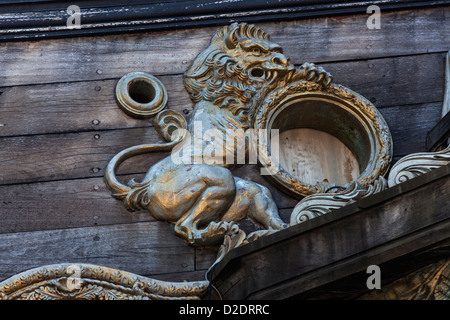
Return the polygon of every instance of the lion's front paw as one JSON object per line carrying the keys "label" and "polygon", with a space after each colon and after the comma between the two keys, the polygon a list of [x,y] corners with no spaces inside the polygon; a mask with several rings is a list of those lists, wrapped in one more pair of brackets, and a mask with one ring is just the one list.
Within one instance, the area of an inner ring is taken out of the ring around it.
{"label": "lion's front paw", "polygon": [[225,235],[235,233],[240,230],[238,226],[232,222],[231,223],[223,221],[218,222],[210,222],[208,226],[204,229],[198,231],[193,240],[193,244],[197,246],[219,245],[222,244]]}
{"label": "lion's front paw", "polygon": [[224,236],[228,232],[229,228],[229,223],[222,221],[218,222],[210,222],[208,226],[205,228],[197,231],[194,236],[193,243],[196,246],[220,245],[223,241]]}
{"label": "lion's front paw", "polygon": [[329,73],[323,68],[312,63],[305,63],[299,68],[304,72],[305,78],[305,80],[315,82],[320,84],[326,87],[330,86],[333,80],[333,76]]}

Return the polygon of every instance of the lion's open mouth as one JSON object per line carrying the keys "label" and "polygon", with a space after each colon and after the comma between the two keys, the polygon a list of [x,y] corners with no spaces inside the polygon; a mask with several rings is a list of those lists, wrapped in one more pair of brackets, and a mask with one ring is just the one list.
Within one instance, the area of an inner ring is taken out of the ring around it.
{"label": "lion's open mouth", "polygon": [[267,84],[271,84],[277,81],[285,81],[292,76],[295,71],[295,67],[291,66],[285,67],[281,67],[278,65],[274,65],[270,64],[269,66],[264,65],[257,67],[252,68],[249,72],[249,74],[252,78],[260,80],[264,80]]}
{"label": "lion's open mouth", "polygon": [[262,81],[263,79],[266,84],[270,84],[274,82],[277,78],[279,74],[280,73],[276,70],[270,70],[257,67],[250,70],[250,74],[252,78]]}

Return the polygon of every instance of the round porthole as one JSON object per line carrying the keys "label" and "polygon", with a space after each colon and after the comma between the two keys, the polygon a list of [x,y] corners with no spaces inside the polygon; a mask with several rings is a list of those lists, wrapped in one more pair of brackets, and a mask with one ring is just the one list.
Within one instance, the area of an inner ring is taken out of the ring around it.
{"label": "round porthole", "polygon": [[167,93],[165,87],[158,79],[151,75],[141,72],[133,72],[122,77],[116,85],[116,99],[121,109],[131,116],[141,118],[151,117],[166,107],[167,99]]}
{"label": "round porthole", "polygon": [[314,193],[325,192],[337,186],[344,188],[351,182],[356,181],[366,188],[388,170],[392,157],[392,141],[389,129],[381,114],[367,99],[347,88],[333,83],[328,89],[316,83],[302,80],[287,85],[269,94],[254,115],[254,129],[265,129],[267,146],[258,150],[260,165],[266,169],[266,177],[275,184],[294,196],[301,197]]}

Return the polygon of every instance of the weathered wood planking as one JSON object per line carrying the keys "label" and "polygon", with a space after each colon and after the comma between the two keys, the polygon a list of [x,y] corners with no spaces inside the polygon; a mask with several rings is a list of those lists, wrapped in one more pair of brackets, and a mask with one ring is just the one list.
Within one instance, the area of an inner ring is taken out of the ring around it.
{"label": "weathered wood planking", "polygon": [[427,151],[426,146],[426,135],[434,126],[439,121],[440,117],[439,113],[442,107],[441,101],[436,103],[416,104],[406,105],[390,108],[384,108],[380,110],[390,129],[393,140],[393,148],[394,158],[401,157],[413,153]]}
{"label": "weathered wood planking", "polygon": [[[101,177],[104,173],[104,169],[113,156],[126,147],[140,144],[162,141],[157,132],[151,127],[130,129],[123,132],[116,130],[97,132],[87,132],[29,136],[24,136],[5,138],[1,140],[2,147],[0,158],[2,165],[0,176],[0,184],[5,184],[31,182],[92,177]],[[147,157],[141,156],[134,158],[132,163],[126,162],[119,169],[118,173],[135,173],[145,172],[149,166],[159,159],[167,155],[157,152],[151,154]]]}
{"label": "weathered wood planking", "polygon": [[4,279],[12,275],[31,268],[49,264],[79,262],[96,264],[129,271],[142,275],[195,271],[195,250],[173,234],[169,224],[157,222],[143,222],[136,223],[102,226],[41,231],[0,234],[0,279]]}
{"label": "weathered wood planking", "polygon": [[[98,130],[140,127],[150,125],[152,120],[138,120],[128,116],[119,109],[115,99],[114,89],[118,79],[90,81],[8,87],[0,89],[0,137],[5,136]],[[335,82],[346,86],[371,100],[377,108],[391,107],[402,105],[443,101],[445,53],[431,54],[373,59],[366,61],[334,62],[322,64],[335,78]],[[194,107],[183,85],[182,75],[158,76],[168,90],[168,103],[167,107],[181,112],[188,117]]]}
{"label": "weathered wood planking", "polygon": [[23,184],[0,186],[0,215],[2,222],[0,226],[0,233],[32,231],[90,226],[131,223],[156,220],[149,213],[144,211],[132,212],[127,211],[121,201],[112,198],[110,190],[106,186],[102,177],[55,181],[43,183]]}
{"label": "weathered wood planking", "polygon": [[[20,135],[99,130],[141,127],[152,125],[152,119],[136,119],[127,115],[119,108],[115,98],[115,87],[119,79],[112,80],[89,81],[51,84],[7,87],[0,89],[0,136],[11,136]],[[163,83],[169,92],[167,108],[175,109],[187,116],[192,109],[192,103],[183,85],[182,76],[162,76],[158,77]]]}
{"label": "weathered wood planking", "polygon": [[360,172],[358,161],[351,151],[340,140],[329,134],[318,130],[304,128],[288,130],[280,133],[279,138],[279,156],[280,166],[299,180],[309,184],[314,184],[325,181],[338,185],[343,185],[355,179],[359,176]]}
{"label": "weathered wood planking", "polygon": [[[117,78],[131,71],[146,71],[155,75],[183,73],[198,53],[199,48],[206,48],[212,35],[218,27],[141,34],[47,40],[36,42],[1,43],[0,48],[1,63],[3,71],[0,75],[0,86],[9,86],[38,83],[68,82]],[[271,35],[271,39],[283,47],[287,56],[297,65],[306,61],[323,63],[328,61],[361,59],[449,51],[450,23],[448,23],[450,7],[423,10],[382,13],[382,29],[367,29],[366,24],[368,16],[364,15],[311,19],[283,22],[262,23],[258,25]]]}

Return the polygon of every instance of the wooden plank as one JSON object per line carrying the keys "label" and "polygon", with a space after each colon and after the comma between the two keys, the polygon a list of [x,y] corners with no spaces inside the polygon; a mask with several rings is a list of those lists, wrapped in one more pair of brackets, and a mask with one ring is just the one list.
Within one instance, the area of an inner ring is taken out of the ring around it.
{"label": "wooden plank", "polygon": [[[119,108],[115,98],[115,87],[119,79],[109,80],[76,82],[40,85],[7,87],[0,90],[0,136],[8,136],[62,132],[69,132],[127,128],[140,127],[152,125],[152,119],[136,119],[127,115]],[[169,91],[167,107],[182,112],[184,116],[189,116],[193,106],[184,88],[181,76],[160,76],[159,78]]]}
{"label": "wooden plank", "polygon": [[129,1],[125,4],[121,1],[107,2],[103,0],[92,1],[78,0],[77,5],[81,7],[82,22],[82,28],[70,29],[66,27],[67,13],[67,4],[61,3],[40,3],[34,0],[23,4],[10,5],[6,4],[2,6],[3,14],[0,18],[0,40],[17,40],[62,37],[70,37],[84,35],[100,35],[125,32],[159,30],[217,25],[239,21],[251,22],[270,21],[281,21],[291,19],[312,18],[353,14],[365,14],[368,7],[372,4],[382,4],[383,12],[387,11],[447,5],[446,0],[434,0],[430,1],[416,0],[391,0],[375,2],[363,1],[347,1],[333,2],[330,6],[330,1],[290,0],[254,0],[250,2],[245,0],[221,1],[153,1],[144,4],[137,1]]}
{"label": "wooden plank", "polygon": [[413,153],[422,152],[427,151],[426,144],[426,135],[440,119],[440,113],[442,102],[436,103],[416,104],[380,109],[380,111],[385,119],[390,129],[393,140],[393,149],[394,157],[404,156]]}
{"label": "wooden plank", "polygon": [[318,130],[303,128],[298,129],[293,129],[282,132],[279,136],[280,141],[279,146],[280,166],[299,180],[309,184],[314,184],[325,181],[338,185],[343,185],[357,178],[360,173],[358,162],[352,151],[345,146],[342,142],[330,134]]}
{"label": "wooden plank", "polygon": [[[157,75],[182,73],[202,49],[206,48],[217,27],[209,27],[200,29],[178,30],[165,32],[78,38],[10,43],[1,43],[0,48],[1,64],[4,68],[0,76],[0,86],[9,86],[38,83],[66,82],[118,78],[131,71],[144,71]],[[366,27],[367,15],[348,16],[280,22],[257,23],[270,34],[273,41],[279,43],[285,50],[285,54],[296,64],[307,62],[324,62],[340,60],[362,59],[447,51],[450,33],[450,24],[446,23],[450,11],[449,7],[431,9],[383,13],[381,29],[370,29]]]}
{"label": "wooden plank", "polygon": [[[114,155],[126,147],[146,143],[154,143],[160,141],[159,136],[152,127],[124,130],[126,131],[117,130],[97,132],[88,132],[3,138],[1,141],[2,147],[0,155],[2,166],[0,174],[0,184],[6,184],[55,180],[103,176],[106,165]],[[146,172],[150,165],[167,155],[157,152],[133,158],[133,161],[126,163],[119,169],[118,173],[133,173]]]}
{"label": "wooden plank", "polygon": [[335,63],[323,63],[322,66],[334,76],[334,82],[343,85],[360,94],[368,99],[378,108],[393,106],[423,103],[428,103],[442,101],[445,86],[444,83],[445,76],[444,71],[445,53],[437,53],[433,54],[429,54],[395,57],[388,57],[377,59],[371,59],[360,61],[354,61]]}
{"label": "wooden plank", "polygon": [[[101,177],[90,178],[70,180],[52,181],[40,183],[8,185],[0,186],[0,233],[9,233],[67,228],[96,226],[116,224],[124,224],[136,222],[156,221],[147,211],[128,212],[121,201],[114,199]],[[273,192],[280,207],[287,206],[293,206],[298,202],[282,194]],[[288,223],[292,209],[280,209],[280,216]],[[249,230],[253,231],[256,227],[249,221],[245,226]],[[121,176],[122,180],[127,181],[135,176]],[[266,182],[271,190],[275,188]]]}
{"label": "wooden plank", "polygon": [[[371,264],[378,265],[420,250],[426,250],[431,246],[448,239],[450,228],[450,224],[448,208],[450,199],[450,167],[446,166],[382,192],[383,196],[369,208],[360,209],[357,202],[327,215],[322,216],[271,235],[231,251],[216,267],[211,275],[215,285],[226,299],[235,299],[252,298],[261,299],[286,298],[347,276],[355,272],[362,272]],[[416,188],[409,188],[410,182]]]}
{"label": "wooden plank", "polygon": [[49,264],[62,263],[91,263],[124,270],[142,275],[148,275],[160,273],[194,271],[194,249],[172,234],[172,227],[168,224],[157,222],[143,222],[127,224],[42,231],[0,234],[0,280],[31,268]]}
{"label": "wooden plank", "polygon": [[9,233],[44,230],[117,224],[122,224],[156,220],[146,211],[128,212],[121,201],[112,198],[111,193],[105,184],[103,178],[88,178],[82,179],[55,181],[40,183],[0,186],[0,229],[0,233]]}

